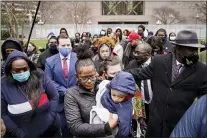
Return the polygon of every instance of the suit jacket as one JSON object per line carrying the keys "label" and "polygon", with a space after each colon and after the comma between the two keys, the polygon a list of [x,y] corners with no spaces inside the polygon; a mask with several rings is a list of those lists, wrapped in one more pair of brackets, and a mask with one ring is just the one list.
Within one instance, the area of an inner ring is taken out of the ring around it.
{"label": "suit jacket", "polygon": [[76,85],[76,77],[75,64],[77,60],[77,58],[76,53],[74,53],[72,52],[70,56],[69,74],[69,75],[68,79],[65,78],[61,63],[60,55],[58,54],[55,55],[51,57],[46,59],[45,70],[45,71],[47,74],[53,81],[59,93],[59,103],[58,112],[62,112],[63,111],[64,97],[65,94],[67,89],[72,87],[72,86]]}
{"label": "suit jacket", "polygon": [[153,97],[150,108],[149,120],[148,125],[146,137],[169,137],[171,132],[183,115],[193,102],[195,98],[205,94],[207,91],[207,71],[206,73],[207,67],[200,62],[198,62],[190,67],[186,67],[182,73],[173,82],[171,81],[172,73],[172,54],[155,56],[152,60],[151,64],[145,68],[139,69],[133,69],[128,71],[134,76],[136,81],[144,80],[146,79],[150,79],[153,86]]}

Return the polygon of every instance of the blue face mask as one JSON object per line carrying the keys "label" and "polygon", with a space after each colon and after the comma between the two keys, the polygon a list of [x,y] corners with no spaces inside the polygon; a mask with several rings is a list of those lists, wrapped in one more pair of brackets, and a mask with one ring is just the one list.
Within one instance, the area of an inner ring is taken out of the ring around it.
{"label": "blue face mask", "polygon": [[25,72],[16,74],[11,73],[13,74],[12,75],[13,79],[18,81],[19,82],[24,82],[28,80],[30,76],[30,72],[28,71]]}
{"label": "blue face mask", "polygon": [[59,48],[59,51],[62,56],[67,57],[72,50],[71,48]]}

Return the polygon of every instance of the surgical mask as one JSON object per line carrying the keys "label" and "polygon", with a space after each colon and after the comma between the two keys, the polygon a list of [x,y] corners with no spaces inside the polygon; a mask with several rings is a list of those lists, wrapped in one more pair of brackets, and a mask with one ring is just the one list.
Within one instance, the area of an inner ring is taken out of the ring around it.
{"label": "surgical mask", "polygon": [[28,80],[30,76],[30,72],[28,71],[25,72],[16,74],[11,73],[13,74],[12,75],[13,79],[19,82],[24,82]]}
{"label": "surgical mask", "polygon": [[176,37],[172,36],[174,37],[170,37],[171,42],[172,41],[176,39]]}
{"label": "surgical mask", "polygon": [[59,48],[59,51],[62,56],[67,57],[72,50],[72,48]]}
{"label": "surgical mask", "polygon": [[106,32],[105,31],[101,31],[100,33],[102,36],[106,35]]}

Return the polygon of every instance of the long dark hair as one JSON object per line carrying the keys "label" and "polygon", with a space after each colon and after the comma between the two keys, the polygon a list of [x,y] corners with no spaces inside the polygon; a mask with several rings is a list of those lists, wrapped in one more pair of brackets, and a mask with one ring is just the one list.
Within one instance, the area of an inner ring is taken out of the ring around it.
{"label": "long dark hair", "polygon": [[[30,98],[28,99],[32,99],[34,108],[37,108],[39,103],[39,99],[41,94],[40,89],[40,77],[41,77],[40,73],[32,62],[25,58],[21,57],[17,57],[15,58],[9,62],[6,68],[9,70],[9,74],[8,73],[7,76],[9,75],[9,77],[12,78],[12,80],[16,85],[21,86],[22,89],[23,87],[23,92],[25,92],[25,94]],[[28,80],[29,81],[27,81],[23,83],[18,82],[14,80],[13,80],[11,73],[12,63],[14,61],[19,59],[22,59],[26,61],[28,64],[30,71],[30,76]]]}

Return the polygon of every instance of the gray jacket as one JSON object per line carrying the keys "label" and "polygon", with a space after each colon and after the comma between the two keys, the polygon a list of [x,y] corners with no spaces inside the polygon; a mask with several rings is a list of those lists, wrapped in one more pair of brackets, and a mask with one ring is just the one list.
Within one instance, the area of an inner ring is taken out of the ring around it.
{"label": "gray jacket", "polygon": [[111,135],[112,133],[108,123],[104,124],[89,124],[90,116],[90,112],[93,106],[97,105],[96,104],[95,94],[91,92],[88,91],[80,86],[74,86],[68,90],[65,96],[64,103],[64,107],[67,124],[70,131],[74,136],[79,137],[105,137]]}

